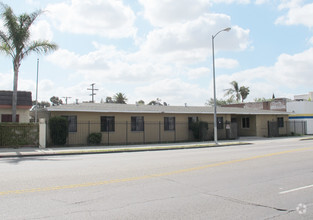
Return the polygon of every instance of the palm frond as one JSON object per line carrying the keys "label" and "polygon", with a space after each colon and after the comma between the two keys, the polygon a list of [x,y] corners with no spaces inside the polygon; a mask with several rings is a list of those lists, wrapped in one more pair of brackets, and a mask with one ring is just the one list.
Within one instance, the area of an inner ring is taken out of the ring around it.
{"label": "palm frond", "polygon": [[23,53],[23,56],[26,56],[30,54],[28,53],[35,52],[39,54],[45,54],[51,51],[57,50],[58,46],[56,44],[48,42],[49,41],[41,41],[37,40],[39,41],[33,41],[27,48]]}
{"label": "palm frond", "polygon": [[0,30],[0,44],[1,48],[0,50],[3,51],[8,54],[12,56],[13,56],[13,52],[12,48],[10,44],[10,41],[8,37],[4,32]]}

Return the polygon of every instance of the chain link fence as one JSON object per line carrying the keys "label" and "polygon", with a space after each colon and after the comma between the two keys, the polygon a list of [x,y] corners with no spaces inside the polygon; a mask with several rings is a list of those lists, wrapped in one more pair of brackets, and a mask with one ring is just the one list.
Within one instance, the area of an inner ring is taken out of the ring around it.
{"label": "chain link fence", "polygon": [[[100,145],[125,145],[136,144],[159,143],[184,142],[197,141],[204,141],[213,140],[213,132],[214,124],[209,122],[207,127],[202,127],[198,130],[199,134],[195,135],[188,122],[176,122],[174,127],[167,127],[162,120],[162,122],[146,122],[136,130],[136,126],[132,126],[131,122],[126,121],[124,122],[114,122],[114,125],[106,124],[105,128],[100,122],[84,121],[77,121],[74,127],[72,124],[68,126],[72,128],[69,131],[66,145],[71,146],[84,146],[88,145],[88,136],[93,133],[101,133],[102,136]],[[237,138],[237,132],[230,132],[230,128],[236,128],[236,126],[230,126],[230,123],[226,122],[222,127],[218,129],[218,139],[233,139]],[[52,142],[50,136],[49,125],[47,122],[47,142],[48,146],[52,146]]]}

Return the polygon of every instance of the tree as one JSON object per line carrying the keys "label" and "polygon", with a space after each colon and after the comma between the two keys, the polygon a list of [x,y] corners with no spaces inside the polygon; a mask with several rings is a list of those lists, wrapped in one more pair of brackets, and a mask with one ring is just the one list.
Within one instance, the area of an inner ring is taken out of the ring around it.
{"label": "tree", "polygon": [[106,101],[104,102],[109,103],[114,103],[113,99],[112,98],[112,97],[107,96],[106,99]]}
{"label": "tree", "polygon": [[230,84],[232,85],[232,87],[223,91],[227,91],[226,92],[224,96],[230,96],[230,99],[232,99],[236,98],[237,103],[241,100],[242,102],[246,99],[250,92],[249,87],[241,86],[240,88],[238,82],[234,81],[233,80]]}
{"label": "tree", "polygon": [[39,15],[40,15],[44,12],[40,10],[34,12],[30,14],[25,13],[18,16],[14,15],[12,8],[0,2],[0,7],[2,8],[1,15],[6,31],[0,30],[0,50],[12,58],[13,64],[14,76],[13,85],[12,108],[12,122],[16,122],[16,114],[17,96],[18,78],[19,70],[22,60],[27,56],[33,52],[40,54],[45,54],[49,52],[57,49],[57,45],[49,42],[45,40],[39,40],[31,41],[30,36],[30,28]]}
{"label": "tree", "polygon": [[249,95],[249,91],[250,93],[249,87],[241,86],[239,90],[241,97],[243,103],[244,101],[247,97]]}
{"label": "tree", "polygon": [[58,105],[62,105],[63,103],[64,102],[60,99],[59,98],[59,97],[54,96],[50,98],[50,100],[53,106]]}
{"label": "tree", "polygon": [[238,82],[234,81],[233,81],[230,83],[232,87],[228,89],[225,90],[226,92],[224,96],[231,96],[231,98],[232,98],[236,97],[236,101],[239,102],[240,100],[240,94]]}
{"label": "tree", "polygon": [[164,105],[161,103],[161,99],[157,98],[156,100],[153,100],[148,103],[148,105]]}
{"label": "tree", "polygon": [[127,100],[128,100],[124,93],[118,92],[120,93],[116,93],[113,97],[114,104],[115,103],[126,104]]}
{"label": "tree", "polygon": [[137,104],[144,105],[146,103],[142,100],[139,100],[138,102],[137,100]]}
{"label": "tree", "polygon": [[[234,97],[230,97],[229,99],[225,100],[221,99],[217,99],[216,102],[217,106],[220,106],[234,103],[235,102]],[[214,106],[214,99],[212,98],[206,102],[205,105],[212,106]]]}

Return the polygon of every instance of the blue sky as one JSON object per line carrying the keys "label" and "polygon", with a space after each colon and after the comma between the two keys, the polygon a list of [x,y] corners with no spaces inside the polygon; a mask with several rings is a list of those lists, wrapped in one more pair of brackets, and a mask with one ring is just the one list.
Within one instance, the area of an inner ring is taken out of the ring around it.
{"label": "blue sky", "polygon": [[[39,57],[39,100],[49,100],[51,96],[70,97],[69,104],[77,99],[81,102],[91,100],[88,89],[93,82],[98,90],[95,97],[96,103],[118,92],[124,93],[132,104],[141,99],[147,103],[158,98],[172,105],[203,105],[208,99],[213,97],[212,74],[212,59],[211,36],[228,26],[233,29],[229,32],[221,32],[215,39],[217,98],[224,98],[224,90],[230,87],[229,83],[234,80],[241,86],[248,86],[251,92],[246,101],[252,101],[256,98],[271,98],[273,93],[278,97],[292,98],[297,94],[303,94],[313,91],[313,2],[304,0],[127,0],[5,0],[1,1],[12,7],[16,14],[41,9],[45,11],[33,26],[32,39],[47,39],[59,45],[58,50],[46,56],[31,55],[23,61],[19,76],[19,90],[32,91],[35,99],[36,62]],[[11,60],[3,54],[0,55],[0,90],[13,90],[13,72]]]}

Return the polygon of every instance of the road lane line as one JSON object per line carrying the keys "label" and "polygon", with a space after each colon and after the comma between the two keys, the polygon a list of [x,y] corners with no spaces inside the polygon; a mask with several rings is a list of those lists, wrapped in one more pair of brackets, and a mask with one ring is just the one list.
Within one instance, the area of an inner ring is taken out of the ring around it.
{"label": "road lane line", "polygon": [[204,169],[216,167],[242,162],[263,158],[281,155],[298,152],[309,150],[313,150],[313,147],[304,147],[306,148],[301,148],[290,150],[261,155],[254,156],[246,158],[238,159],[227,161],[215,163],[197,167],[193,167],[189,168],[166,172],[157,174],[153,174],[135,177],[131,177],[119,179],[106,180],[102,181],[85,183],[67,185],[59,186],[45,187],[41,188],[25,189],[20,190],[0,191],[0,196],[16,194],[21,194],[38,192],[51,191],[67,189],[79,188],[104,185],[115,183],[118,183],[135,181],[154,178],[157,177],[161,177],[190,172],[195,171],[203,170]]}
{"label": "road lane line", "polygon": [[292,192],[301,190],[309,188],[312,188],[313,187],[313,183],[312,185],[309,185],[305,186],[292,189],[280,192],[278,193],[280,194],[284,194]]}

